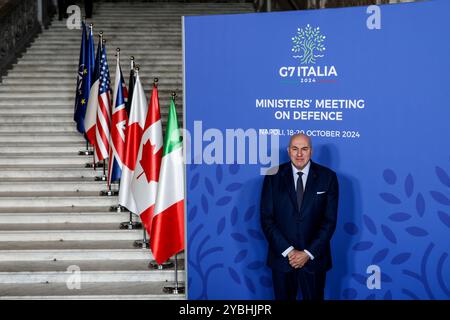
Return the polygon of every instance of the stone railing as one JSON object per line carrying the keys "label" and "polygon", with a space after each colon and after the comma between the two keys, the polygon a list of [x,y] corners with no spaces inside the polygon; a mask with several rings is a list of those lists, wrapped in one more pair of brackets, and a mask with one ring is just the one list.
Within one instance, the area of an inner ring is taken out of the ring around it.
{"label": "stone railing", "polygon": [[33,39],[42,29],[42,27],[48,27],[50,20],[50,16],[54,9],[50,0],[0,0],[0,82],[2,76],[6,74],[7,70],[14,64],[19,56],[24,52],[26,48]]}

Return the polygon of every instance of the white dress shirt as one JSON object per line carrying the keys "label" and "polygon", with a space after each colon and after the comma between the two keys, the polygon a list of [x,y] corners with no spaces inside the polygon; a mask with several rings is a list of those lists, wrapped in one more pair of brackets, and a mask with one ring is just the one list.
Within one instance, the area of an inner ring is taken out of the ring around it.
{"label": "white dress shirt", "polygon": [[[301,178],[302,178],[303,190],[305,190],[307,180],[311,164],[310,160],[307,165],[301,170],[299,170],[291,163],[293,171],[294,186],[296,186],[297,181],[298,177],[298,172],[302,172],[303,174]],[[293,246],[290,246],[282,253],[283,257],[287,257],[288,253],[295,249],[294,248]],[[309,256],[312,261],[314,257],[308,250],[304,249],[303,251]]]}

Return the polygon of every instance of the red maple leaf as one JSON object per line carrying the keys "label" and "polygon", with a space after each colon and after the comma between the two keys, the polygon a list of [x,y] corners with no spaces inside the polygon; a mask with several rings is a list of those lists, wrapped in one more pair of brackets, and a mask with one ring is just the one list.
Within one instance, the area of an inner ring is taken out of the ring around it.
{"label": "red maple leaf", "polygon": [[144,171],[136,178],[139,179],[144,172],[148,183],[152,181],[158,182],[159,178],[159,174],[162,156],[162,147],[154,154],[155,146],[150,143],[150,139],[143,145],[142,156],[140,161],[139,161]]}

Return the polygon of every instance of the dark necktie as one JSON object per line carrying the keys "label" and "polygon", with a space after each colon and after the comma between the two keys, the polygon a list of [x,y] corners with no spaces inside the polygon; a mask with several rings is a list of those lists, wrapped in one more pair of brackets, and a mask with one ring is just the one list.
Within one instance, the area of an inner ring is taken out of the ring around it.
{"label": "dark necktie", "polygon": [[297,202],[299,211],[299,213],[301,208],[303,197],[303,192],[304,194],[302,179],[303,172],[298,172],[297,175],[298,175],[297,182],[296,190]]}

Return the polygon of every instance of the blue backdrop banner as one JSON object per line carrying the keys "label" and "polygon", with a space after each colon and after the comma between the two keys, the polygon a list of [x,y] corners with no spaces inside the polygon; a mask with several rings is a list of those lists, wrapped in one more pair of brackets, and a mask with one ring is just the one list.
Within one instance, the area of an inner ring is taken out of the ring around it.
{"label": "blue backdrop banner", "polygon": [[337,228],[332,240],[333,267],[327,275],[326,299],[450,299],[450,41],[448,19],[448,0],[391,5],[259,14],[225,15],[184,18],[185,132],[187,187],[187,274],[189,299],[273,299],[271,271],[266,265],[267,243],[261,230],[259,206],[262,183],[266,169],[288,161],[286,149],[291,135],[302,131],[313,138],[313,160],[336,171],[341,186]]}

